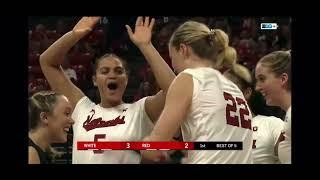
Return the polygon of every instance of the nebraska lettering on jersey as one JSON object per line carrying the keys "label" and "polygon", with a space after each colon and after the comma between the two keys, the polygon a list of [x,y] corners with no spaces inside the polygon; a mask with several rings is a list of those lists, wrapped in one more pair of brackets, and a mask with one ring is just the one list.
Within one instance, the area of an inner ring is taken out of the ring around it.
{"label": "nebraska lettering on jersey", "polygon": [[115,126],[119,124],[123,124],[125,123],[124,118],[125,120],[125,116],[124,115],[121,119],[120,116],[120,115],[114,119],[110,120],[102,120],[102,117],[97,118],[93,119],[92,119],[95,113],[95,111],[93,108],[90,112],[90,113],[93,112],[93,113],[90,117],[90,115],[87,116],[87,120],[83,123],[83,128],[87,131],[94,130],[92,129],[99,128],[113,126]]}

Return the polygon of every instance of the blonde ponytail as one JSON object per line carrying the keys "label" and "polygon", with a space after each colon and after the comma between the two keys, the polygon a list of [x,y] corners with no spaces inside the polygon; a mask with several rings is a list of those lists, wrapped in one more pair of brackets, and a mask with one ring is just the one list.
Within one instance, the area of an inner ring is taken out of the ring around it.
{"label": "blonde ponytail", "polygon": [[192,21],[188,21],[181,25],[173,34],[170,40],[169,45],[176,48],[177,50],[180,48],[180,44],[184,43],[190,46],[195,54],[201,58],[212,60],[213,66],[217,69],[221,69],[222,67],[226,67],[230,68],[236,63],[237,55],[236,50],[229,46],[229,38],[227,34],[223,30],[219,29],[209,29],[205,24],[197,22]]}
{"label": "blonde ponytail", "polygon": [[237,58],[237,54],[235,49],[229,46],[228,46],[221,52],[217,55],[217,59],[215,64],[215,68],[220,69],[224,67],[228,68],[229,69],[233,67],[236,62]]}

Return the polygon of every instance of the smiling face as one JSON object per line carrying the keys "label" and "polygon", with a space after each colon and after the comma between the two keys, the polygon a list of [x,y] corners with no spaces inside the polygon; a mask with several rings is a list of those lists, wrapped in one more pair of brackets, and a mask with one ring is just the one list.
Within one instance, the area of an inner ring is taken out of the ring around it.
{"label": "smiling face", "polygon": [[93,79],[94,83],[98,88],[100,93],[101,100],[104,102],[108,102],[108,104],[119,104],[122,102],[122,98],[128,82],[128,78],[126,70],[123,63],[118,57],[114,56],[107,56],[99,61],[96,68],[96,73]]}
{"label": "smiling face", "polygon": [[258,63],[256,67],[255,77],[256,79],[256,90],[260,92],[264,97],[266,101],[266,104],[270,106],[278,106],[282,95],[281,93],[283,90],[281,78],[282,77],[276,76],[276,74],[271,72],[270,68],[266,67],[265,67],[260,63]]}
{"label": "smiling face", "polygon": [[291,90],[291,53],[288,51],[275,51],[269,54],[268,54],[260,59],[255,69],[256,86],[256,90],[261,92],[261,93],[265,98],[267,105],[272,106],[283,106],[285,99],[286,95],[290,94]]}
{"label": "smiling face", "polygon": [[[65,96],[55,92],[51,91],[41,91],[36,93],[30,98],[29,103],[29,132],[46,132],[48,139],[47,138],[48,143],[63,143],[67,142],[67,135],[70,128],[74,122],[71,117],[72,111],[72,107],[69,101]],[[46,129],[43,131],[37,131],[41,129]]]}
{"label": "smiling face", "polygon": [[47,114],[48,129],[49,135],[51,138],[51,142],[59,143],[63,143],[67,142],[67,138],[68,132],[70,128],[74,122],[72,118],[71,117],[72,111],[72,107],[69,101],[65,96],[62,95],[57,97],[57,101],[53,107],[53,111]]}

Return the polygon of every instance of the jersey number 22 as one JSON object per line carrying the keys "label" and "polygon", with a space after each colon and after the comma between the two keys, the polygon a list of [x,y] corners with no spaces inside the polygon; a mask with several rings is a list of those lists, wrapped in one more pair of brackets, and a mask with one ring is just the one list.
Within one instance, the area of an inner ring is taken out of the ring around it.
{"label": "jersey number 22", "polygon": [[[251,119],[245,119],[245,115],[249,116],[250,113],[246,104],[246,101],[242,99],[237,97],[235,98],[230,94],[226,92],[223,93],[223,94],[226,101],[231,102],[231,104],[227,104],[226,109],[226,118],[227,124],[234,126],[241,127],[247,129],[251,129]],[[232,116],[231,112],[235,113]],[[237,113],[238,109],[239,108],[239,113],[238,113]],[[238,107],[242,105],[243,105],[243,107]],[[240,123],[239,121],[239,117],[240,116]],[[237,114],[239,114],[239,116],[238,115]]]}

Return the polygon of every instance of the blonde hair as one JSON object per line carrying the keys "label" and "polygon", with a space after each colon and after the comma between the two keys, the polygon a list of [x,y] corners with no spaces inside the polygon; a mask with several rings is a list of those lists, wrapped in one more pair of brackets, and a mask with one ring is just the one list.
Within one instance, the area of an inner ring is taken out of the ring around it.
{"label": "blonde hair", "polygon": [[[29,130],[31,130],[37,128],[37,127],[40,122],[40,114],[41,112],[45,112],[52,113],[53,110],[58,98],[58,96],[62,96],[62,94],[54,92],[55,91],[41,91],[39,92],[34,94],[29,100]],[[45,151],[47,152],[52,162],[56,161],[55,160],[63,155],[63,153],[56,151],[53,147],[49,145]]]}
{"label": "blonde hair", "polygon": [[281,74],[286,73],[288,76],[288,89],[291,90],[291,50],[287,50],[289,51],[275,51],[271,53],[268,54],[260,59],[258,63],[259,63],[263,66],[269,68],[271,72],[275,74],[276,76],[280,76]]}
{"label": "blonde hair", "polygon": [[215,69],[221,69],[222,67],[226,67],[230,68],[236,63],[237,55],[235,49],[229,46],[229,38],[227,34],[223,30],[219,29],[209,29],[205,24],[193,21],[188,21],[183,24],[179,26],[177,30],[175,31],[171,37],[169,44],[174,47],[178,50],[181,43],[183,43],[190,46],[196,55],[202,58],[209,59],[213,61]]}
{"label": "blonde hair", "polygon": [[234,64],[232,68],[225,73],[227,73],[233,77],[232,81],[243,91],[247,88],[253,88],[253,80],[252,75],[248,68],[240,64]]}
{"label": "blonde hair", "polygon": [[61,96],[61,94],[51,91],[41,91],[39,92],[34,94],[29,100],[29,129],[35,129],[38,125],[40,121],[40,114],[41,112],[45,112],[52,113],[52,112],[57,101],[57,97],[60,96]]}

